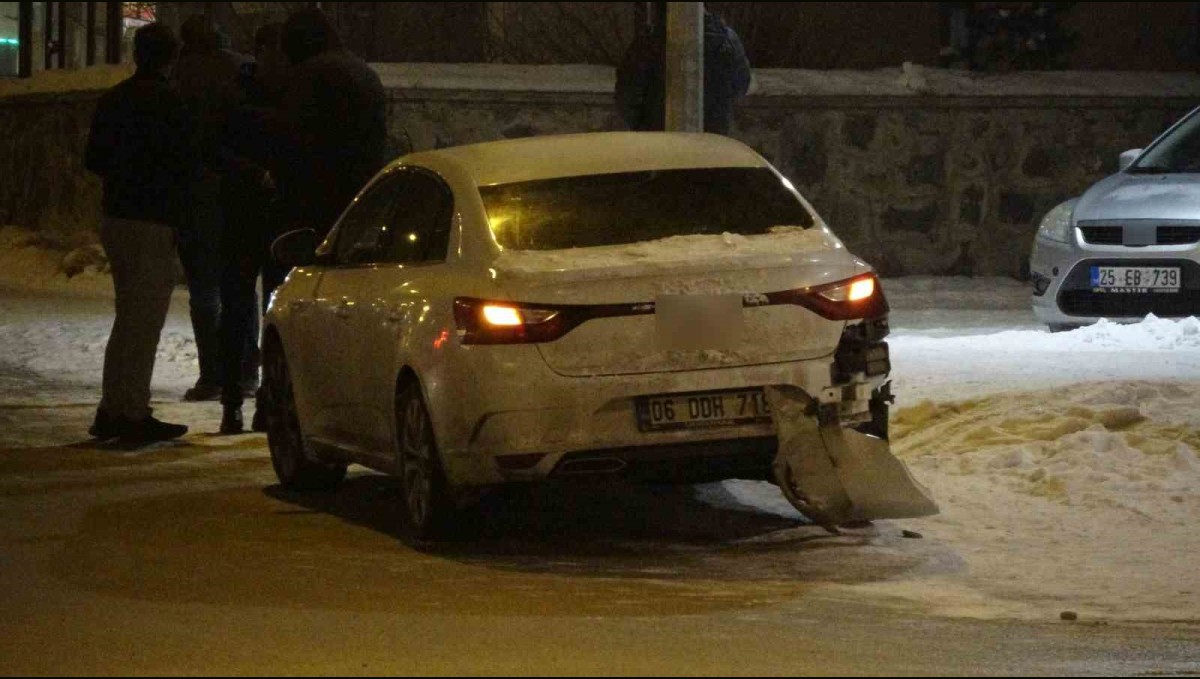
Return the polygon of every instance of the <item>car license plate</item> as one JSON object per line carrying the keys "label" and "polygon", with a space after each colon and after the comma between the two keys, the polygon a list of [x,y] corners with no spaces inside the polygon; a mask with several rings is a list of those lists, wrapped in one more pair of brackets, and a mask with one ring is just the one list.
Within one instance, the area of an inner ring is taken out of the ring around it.
{"label": "car license plate", "polygon": [[1124,267],[1092,266],[1091,271],[1091,288],[1097,292],[1132,293],[1177,293],[1181,286],[1181,269],[1177,267]]}
{"label": "car license plate", "polygon": [[635,407],[639,428],[643,432],[726,426],[756,423],[767,423],[771,421],[771,410],[762,389],[750,389],[663,395],[637,398]]}

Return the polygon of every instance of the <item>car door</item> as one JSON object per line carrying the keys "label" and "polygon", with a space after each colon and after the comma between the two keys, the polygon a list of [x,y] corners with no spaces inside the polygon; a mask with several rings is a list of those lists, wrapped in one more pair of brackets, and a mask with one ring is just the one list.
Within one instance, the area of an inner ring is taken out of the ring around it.
{"label": "car door", "polygon": [[[443,286],[452,224],[453,202],[450,189],[438,176],[424,169],[408,168],[399,171],[394,193],[395,207],[388,230],[380,236],[379,259],[369,279],[360,281],[355,321],[355,352],[359,365],[366,367],[352,373],[354,395],[359,401],[354,411],[363,418],[355,430],[357,446],[388,461],[393,460],[392,433],[395,416],[392,404],[399,367],[411,363],[413,351],[432,351],[432,344],[413,339],[429,335],[421,325],[431,318],[429,312]],[[427,357],[419,356],[416,362],[424,365]]]}
{"label": "car door", "polygon": [[357,438],[355,432],[364,425],[363,399],[357,391],[361,372],[371,370],[372,366],[363,364],[358,348],[364,301],[370,298],[371,281],[383,258],[402,177],[399,172],[393,171],[374,182],[350,207],[339,222],[333,235],[331,261],[316,288],[311,333],[316,342],[310,371],[321,407],[317,408],[312,434],[326,442],[345,447],[353,446]]}

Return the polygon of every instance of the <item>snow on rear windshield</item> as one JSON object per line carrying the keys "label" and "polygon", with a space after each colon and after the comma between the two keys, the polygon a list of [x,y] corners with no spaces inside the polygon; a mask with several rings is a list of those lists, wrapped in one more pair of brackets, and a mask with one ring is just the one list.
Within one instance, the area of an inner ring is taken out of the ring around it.
{"label": "snow on rear windshield", "polygon": [[688,235],[724,234],[761,235],[780,225],[811,227],[814,219],[791,189],[769,168],[712,168],[706,169],[661,170],[549,179],[481,187],[480,191],[494,237],[503,248],[517,250],[550,250],[625,244]]}

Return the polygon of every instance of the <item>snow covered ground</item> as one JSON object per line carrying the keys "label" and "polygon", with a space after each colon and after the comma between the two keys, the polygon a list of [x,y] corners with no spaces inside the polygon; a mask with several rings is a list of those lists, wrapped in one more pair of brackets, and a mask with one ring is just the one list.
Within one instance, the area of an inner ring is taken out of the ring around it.
{"label": "snow covered ground", "polygon": [[[943,514],[929,519],[882,523],[866,531],[865,550],[909,550],[920,566],[867,584],[827,585],[836,590],[951,615],[1049,619],[1068,609],[1085,619],[1196,620],[1200,611],[1200,577],[1190,557],[1200,552],[1200,459],[1200,321],[1151,319],[1135,325],[1105,324],[1053,335],[1033,322],[1026,285],[1006,279],[902,278],[883,282],[893,307],[892,349],[897,406],[893,413],[894,449],[939,501]],[[111,319],[111,282],[98,266],[76,263],[71,279],[61,273],[64,254],[51,252],[22,231],[0,228],[0,408],[72,404],[56,422],[1,420],[0,447],[61,445],[79,440],[97,395],[103,351]],[[196,377],[195,350],[186,311],[186,293],[176,295],[160,349],[154,384],[156,408],[203,431],[215,431],[219,408],[214,404],[181,404],[178,399]],[[705,502],[798,518],[773,485],[739,481],[696,487],[697,496]],[[925,540],[894,540],[901,527],[919,531]]]}

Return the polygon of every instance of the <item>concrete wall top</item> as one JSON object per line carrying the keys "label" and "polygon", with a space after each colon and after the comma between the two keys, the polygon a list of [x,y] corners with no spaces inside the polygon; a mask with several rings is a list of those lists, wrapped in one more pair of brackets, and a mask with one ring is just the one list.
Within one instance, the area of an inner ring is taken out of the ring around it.
{"label": "concrete wall top", "polygon": [[[1200,74],[1121,71],[1053,71],[986,74],[930,68],[907,63],[902,67],[866,71],[834,70],[755,69],[748,103],[779,97],[794,101],[806,98],[884,98],[911,106],[931,105],[933,98],[983,100],[1037,99],[1041,100],[1093,98],[1115,100],[1155,99],[1200,99]],[[586,64],[556,65],[385,63],[372,65],[393,95],[441,92],[544,93],[611,96],[616,79],[613,67]],[[49,71],[26,80],[0,79],[0,104],[45,101],[75,91],[79,98],[87,98],[89,92],[105,89],[128,74],[127,67],[96,67],[74,71]]]}

